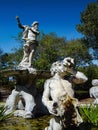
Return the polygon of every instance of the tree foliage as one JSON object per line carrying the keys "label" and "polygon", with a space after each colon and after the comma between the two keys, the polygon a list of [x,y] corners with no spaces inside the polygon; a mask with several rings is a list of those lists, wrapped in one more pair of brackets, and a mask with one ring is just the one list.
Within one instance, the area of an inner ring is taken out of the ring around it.
{"label": "tree foliage", "polygon": [[[77,25],[77,30],[84,35],[84,38],[86,46],[90,48],[94,49],[94,51],[98,52],[98,2],[94,2],[89,4],[88,4],[86,9],[81,13],[81,23]],[[98,53],[95,54],[98,56]]]}
{"label": "tree foliage", "polygon": [[3,52],[4,51],[0,49],[0,70],[3,69],[8,66],[8,63],[9,59],[8,58],[8,54]]}
{"label": "tree foliage", "polygon": [[66,40],[63,36],[62,38],[58,37],[55,33],[52,33],[48,34],[45,35],[44,33],[43,35],[40,41],[39,40],[39,44],[35,57],[35,64],[34,62],[35,67],[39,68],[37,69],[42,69],[47,70],[47,69],[49,70],[50,69],[50,65],[54,62],[61,59],[61,57],[62,57],[64,56],[63,49],[66,43]]}
{"label": "tree foliage", "polygon": [[56,35],[57,34],[51,33],[50,34],[44,35],[43,35],[36,53],[35,59],[33,64],[39,69],[43,69],[47,70],[48,68],[48,71],[52,63],[58,60],[60,60],[68,56],[73,57],[75,60],[78,66],[83,65],[85,65],[90,62],[90,58],[91,58],[88,52],[88,48],[81,42],[83,41],[76,39],[78,40],[72,40],[68,42],[64,37],[61,38]]}
{"label": "tree foliage", "polygon": [[67,43],[65,46],[65,54],[66,52],[65,56],[69,56],[74,58],[77,65],[78,66],[84,66],[88,64],[90,64],[90,62],[91,56],[89,55],[88,48],[83,44],[82,40],[78,39],[74,40],[72,40],[68,42]]}

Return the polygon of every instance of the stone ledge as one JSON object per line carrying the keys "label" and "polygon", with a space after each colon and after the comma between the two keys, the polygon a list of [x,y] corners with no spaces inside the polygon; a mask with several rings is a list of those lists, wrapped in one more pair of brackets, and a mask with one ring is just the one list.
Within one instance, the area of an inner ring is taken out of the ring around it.
{"label": "stone ledge", "polygon": [[0,73],[0,74],[6,77],[9,76],[7,77],[12,76],[27,76],[27,75],[31,77],[36,77],[34,76],[41,78],[41,79],[44,78],[46,79],[51,77],[51,75],[50,71],[44,70],[36,70],[36,74],[28,73],[30,72],[26,69],[24,70],[14,69],[9,69],[5,70],[1,70]]}

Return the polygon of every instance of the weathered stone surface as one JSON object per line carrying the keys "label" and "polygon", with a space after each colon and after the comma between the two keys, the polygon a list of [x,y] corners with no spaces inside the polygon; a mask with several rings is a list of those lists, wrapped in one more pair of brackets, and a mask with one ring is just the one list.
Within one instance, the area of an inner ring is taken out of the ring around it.
{"label": "weathered stone surface", "polygon": [[93,79],[92,81],[92,85],[93,85],[90,89],[89,91],[90,97],[95,98],[94,102],[92,103],[94,104],[98,104],[98,79]]}
{"label": "weathered stone surface", "polygon": [[[38,92],[35,86],[36,81],[39,79],[43,79],[43,78],[45,79],[50,77],[50,73],[49,71],[45,71],[41,70],[42,71],[36,71],[36,73],[30,73],[28,69],[22,70],[16,69],[18,70],[12,69],[8,69],[10,70],[4,70],[0,71],[0,75],[1,74],[5,76],[10,77],[10,76],[15,78],[16,80],[15,88],[9,96],[6,101],[5,107],[7,107],[7,109],[5,113],[6,115],[14,111],[15,111],[15,113],[14,115],[17,116],[22,116],[24,118],[30,118],[46,114],[47,113],[48,113],[47,109],[45,107],[42,103],[41,99],[41,95]],[[21,100],[21,105],[19,105],[19,104]],[[18,110],[16,111],[14,110]]]}
{"label": "weathered stone surface", "polygon": [[15,69],[9,69],[5,70],[1,70],[0,73],[1,75],[6,76],[14,76],[18,77],[23,76],[28,76],[32,78],[37,78],[42,79],[43,78],[47,79],[47,78],[51,77],[51,75],[50,71],[42,70],[36,70],[36,73],[35,74],[29,73],[28,69],[23,70]]}
{"label": "weathered stone surface", "polygon": [[[50,113],[55,116],[50,120],[50,122],[49,126],[44,129],[47,130],[62,130],[66,128],[71,125],[76,125],[77,127],[80,123],[84,122],[79,114],[77,107],[78,105],[78,101],[75,97],[74,99],[74,91],[72,87],[72,83],[76,83],[77,84],[86,82],[88,78],[81,72],[73,69],[74,63],[74,59],[70,57],[68,57],[63,60],[63,61],[58,61],[53,63],[50,69],[51,71],[52,77],[46,80],[45,84],[44,85],[44,90],[42,98],[42,101],[47,108]],[[65,74],[66,75],[69,74],[69,79],[64,79]]]}

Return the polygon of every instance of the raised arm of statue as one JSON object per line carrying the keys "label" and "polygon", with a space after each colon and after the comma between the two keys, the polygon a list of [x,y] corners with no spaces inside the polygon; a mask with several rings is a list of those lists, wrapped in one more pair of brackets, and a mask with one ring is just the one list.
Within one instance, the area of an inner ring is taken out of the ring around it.
{"label": "raised arm of statue", "polygon": [[69,57],[65,58],[63,61],[63,65],[66,66],[66,72],[70,73],[71,75],[69,79],[70,81],[76,83],[76,84],[80,84],[85,82],[89,79],[85,76],[86,75],[81,72],[74,69],[74,59]]}
{"label": "raised arm of statue", "polygon": [[24,29],[24,26],[22,25],[18,16],[16,16],[16,19],[18,23],[18,27],[22,29]]}
{"label": "raised arm of statue", "polygon": [[84,75],[86,74],[81,73],[83,72],[77,71],[76,74],[72,75],[71,77],[71,81],[76,84],[86,83],[85,82],[89,79]]}

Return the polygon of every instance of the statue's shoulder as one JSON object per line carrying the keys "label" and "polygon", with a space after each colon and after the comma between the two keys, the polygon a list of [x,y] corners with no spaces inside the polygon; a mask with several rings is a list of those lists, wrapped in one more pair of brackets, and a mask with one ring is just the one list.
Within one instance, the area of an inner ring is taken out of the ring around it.
{"label": "statue's shoulder", "polygon": [[55,79],[51,78],[49,80],[48,78],[45,82],[45,84],[49,84]]}
{"label": "statue's shoulder", "polygon": [[51,77],[49,80],[48,78],[45,82],[45,83],[49,83],[51,81]]}

